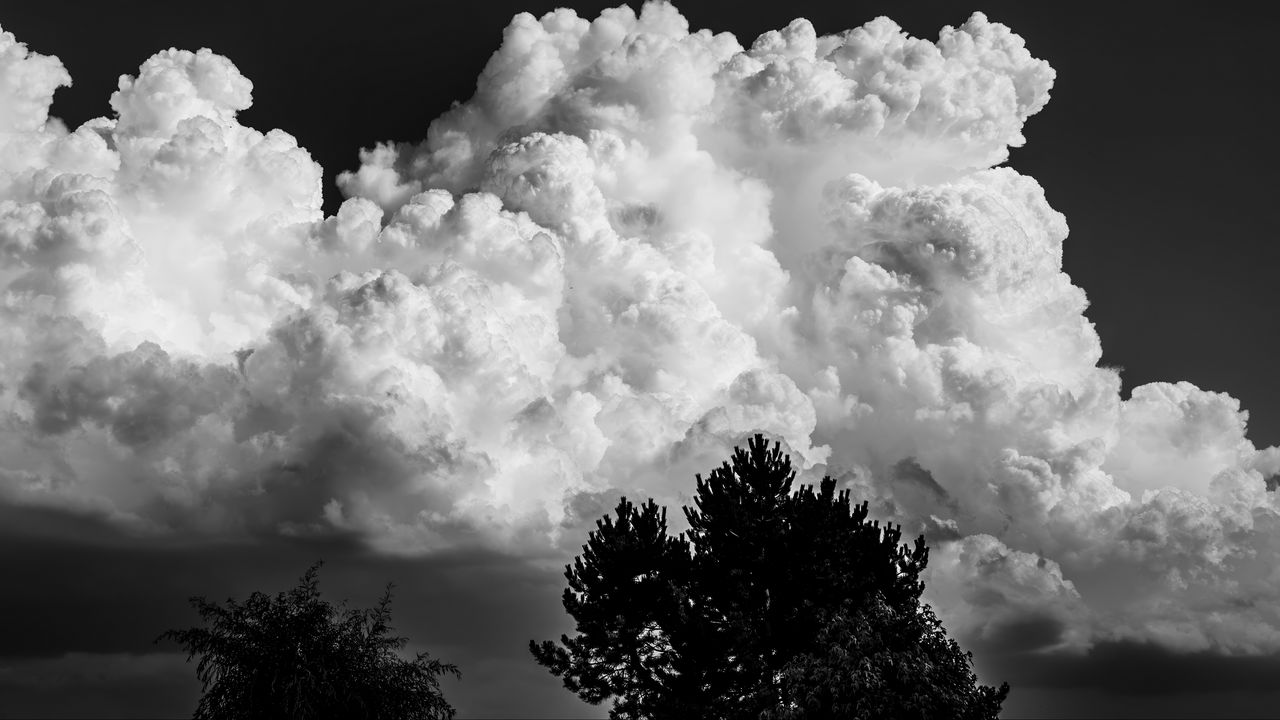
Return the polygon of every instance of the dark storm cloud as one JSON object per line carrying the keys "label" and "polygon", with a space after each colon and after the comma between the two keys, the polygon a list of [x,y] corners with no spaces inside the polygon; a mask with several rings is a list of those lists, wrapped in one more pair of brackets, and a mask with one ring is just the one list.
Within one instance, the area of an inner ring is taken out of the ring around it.
{"label": "dark storm cloud", "polygon": [[247,542],[202,545],[178,538],[131,537],[97,518],[56,509],[0,506],[0,576],[20,579],[0,595],[0,617],[33,619],[13,625],[0,641],[0,656],[47,656],[70,652],[154,652],[153,639],[167,628],[195,619],[185,600],[192,595],[209,595],[211,599],[258,590],[284,589],[317,557],[353,557],[356,548],[349,540],[281,541],[261,545]]}
{"label": "dark storm cloud", "polygon": [[1015,687],[1090,688],[1131,695],[1165,694],[1172,692],[1265,692],[1275,690],[1280,673],[1280,654],[1253,656],[1227,656],[1211,652],[1177,653],[1152,644],[1131,642],[1103,642],[1084,655],[1037,655],[1029,653],[984,653],[979,663],[990,676],[1003,678]]}
{"label": "dark storm cloud", "polygon": [[[163,630],[201,624],[186,599],[197,594],[216,602],[261,591],[271,594],[289,589],[312,561],[324,559],[319,585],[324,598],[336,603],[348,598],[353,607],[371,607],[387,582],[394,582],[393,631],[410,639],[408,650],[425,650],[462,668],[465,682],[445,681],[446,696],[462,711],[475,707],[516,717],[543,710],[569,717],[583,707],[528,657],[528,640],[551,638],[570,628],[559,602],[562,580],[559,566],[538,567],[524,560],[486,552],[452,552],[423,559],[374,555],[351,537],[262,539],[235,543],[131,536],[95,517],[61,510],[0,505],[0,577],[11,578],[0,595],[0,618],[6,618],[0,641],[0,695],[7,699],[0,717],[33,716],[52,708],[53,718],[89,714],[98,707],[137,716],[171,717],[190,711],[199,695],[194,669],[176,645],[152,643]],[[510,692],[497,699],[487,690],[500,684]]]}
{"label": "dark storm cloud", "polygon": [[1081,655],[1051,655],[1028,652],[1003,652],[989,644],[965,643],[965,648],[974,651],[978,673],[985,683],[1007,681],[1013,689],[1001,716],[1008,718],[1068,718],[1091,717],[1132,718],[1206,718],[1210,717],[1273,718],[1280,699],[1276,678],[1280,676],[1280,655],[1248,656],[1226,656],[1209,652],[1177,653],[1152,644],[1131,642],[1106,642]]}
{"label": "dark storm cloud", "polygon": [[0,696],[5,702],[0,708],[0,718],[59,718],[100,716],[106,708],[133,718],[172,718],[188,714],[195,706],[199,692],[199,685],[184,655],[164,653],[143,655],[115,654],[74,654],[45,658],[0,658]]}
{"label": "dark storm cloud", "polygon": [[1015,617],[1003,622],[991,625],[985,636],[973,640],[966,645],[970,650],[983,656],[990,654],[994,655],[1027,653],[1056,645],[1063,640],[1066,625],[1060,618],[1032,613]]}

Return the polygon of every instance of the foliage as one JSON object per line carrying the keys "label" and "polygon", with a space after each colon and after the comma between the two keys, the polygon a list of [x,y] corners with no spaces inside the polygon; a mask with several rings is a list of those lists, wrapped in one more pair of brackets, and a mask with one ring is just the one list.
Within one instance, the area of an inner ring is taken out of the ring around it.
{"label": "foliage", "polygon": [[373,609],[337,608],[320,598],[317,577],[320,561],[308,569],[296,587],[273,598],[257,591],[242,603],[230,598],[223,607],[196,596],[190,599],[207,626],[166,632],[155,641],[172,639],[188,650],[188,659],[201,655],[196,671],[205,691],[194,714],[195,720],[434,720],[449,720],[456,713],[439,691],[438,676],[445,673],[461,676],[456,666],[431,659],[425,651],[409,661],[397,655],[408,639],[389,636],[391,584]]}
{"label": "foliage", "polygon": [[952,718],[956,720],[984,720],[997,717],[1009,687],[979,686],[971,666],[971,653],[962,652],[954,639],[948,638],[932,609],[925,603],[915,614],[895,614],[877,592],[860,608],[848,603],[825,617],[813,651],[794,657],[783,669],[784,700],[761,714],[761,720],[856,720]]}
{"label": "foliage", "polygon": [[638,508],[624,498],[612,516],[601,519],[574,563],[566,568],[565,610],[577,621],[577,635],[529,645],[535,658],[588,703],[616,699],[609,717],[624,720],[679,718],[772,718],[776,720],[847,717],[994,718],[1008,690],[977,686],[970,659],[947,635],[928,606],[920,602],[929,550],[920,536],[911,548],[899,544],[902,528],[867,520],[867,503],[851,507],[849,491],[836,492],[833,478],[792,492],[794,477],[789,458],[758,434],[705,480],[698,474],[693,509],[683,509],[691,529],[672,538],[667,532],[666,511],[651,500]]}

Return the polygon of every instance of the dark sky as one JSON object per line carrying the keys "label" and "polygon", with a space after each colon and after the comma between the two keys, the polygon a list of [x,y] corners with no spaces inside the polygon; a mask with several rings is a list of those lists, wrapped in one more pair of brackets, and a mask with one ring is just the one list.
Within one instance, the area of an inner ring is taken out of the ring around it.
{"label": "dark sky", "polygon": [[[1197,5],[1195,12],[1126,3],[922,2],[798,2],[783,3],[691,2],[678,5],[693,27],[733,32],[742,43],[803,15],[822,33],[840,31],[886,13],[914,35],[930,38],[979,9],[1010,27],[1058,71],[1050,104],[1026,125],[1027,146],[1014,151],[1009,165],[1037,179],[1071,226],[1064,269],[1086,293],[1105,353],[1102,363],[1122,368],[1125,391],[1147,382],[1184,380],[1237,397],[1250,414],[1250,439],[1260,447],[1280,443],[1280,378],[1274,371],[1274,270],[1280,257],[1271,169],[1278,166],[1272,25],[1244,4]],[[472,554],[421,560],[378,558],[339,540],[323,546],[275,538],[248,545],[162,545],[125,537],[94,520],[51,511],[47,518],[7,511],[0,526],[0,613],[0,717],[173,717],[190,712],[198,692],[192,667],[169,655],[147,656],[159,631],[194,620],[183,599],[197,593],[215,598],[285,588],[318,556],[328,560],[321,587],[334,597],[370,604],[386,581],[396,581],[398,630],[463,669],[464,682],[445,681],[445,692],[465,717],[602,717],[605,711],[582,706],[528,659],[525,644],[533,632],[560,632],[560,572],[494,556]],[[120,76],[163,47],[209,48],[230,58],[254,84],[254,106],[240,117],[247,126],[288,130],[325,168],[327,212],[338,206],[334,175],[357,166],[356,150],[379,140],[418,140],[433,117],[471,94],[477,74],[515,11],[544,12],[555,2],[291,4],[231,0],[199,6],[166,1],[92,2],[6,2],[0,9],[0,25],[35,51],[60,57],[76,83],[59,91],[53,112],[72,126],[110,111],[105,102]],[[1182,655],[1116,642],[1077,659],[1032,657],[998,645],[973,648],[984,680],[1014,685],[1005,717],[1269,717],[1275,715],[1280,659]],[[587,18],[613,3],[582,2],[571,5]]]}

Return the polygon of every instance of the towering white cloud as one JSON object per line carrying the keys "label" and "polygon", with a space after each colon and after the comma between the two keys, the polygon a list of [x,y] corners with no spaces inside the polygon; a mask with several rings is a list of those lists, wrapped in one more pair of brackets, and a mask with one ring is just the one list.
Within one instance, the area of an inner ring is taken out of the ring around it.
{"label": "towering white cloud", "polygon": [[320,169],[287,133],[241,126],[253,87],[226,57],[170,49],[151,58],[110,97],[111,114],[70,131],[48,115],[54,89],[71,81],[61,64],[0,33],[0,355],[0,497],[4,503],[72,506],[157,535],[358,532],[383,551],[417,553],[475,543],[535,554],[564,553],[620,492],[676,504],[688,499],[694,473],[707,471],[756,430],[785,442],[807,483],[831,473],[872,501],[876,513],[930,534],[935,548],[929,595],[961,635],[1026,649],[1084,647],[1101,638],[1137,638],[1181,648],[1255,652],[1280,650],[1279,577],[1266,565],[1280,538],[1280,510],[1263,479],[1280,469],[1280,450],[1253,448],[1237,400],[1184,383],[1142,386],[1126,401],[1084,313],[1087,298],[1061,269],[1067,226],[1034,180],[998,165],[1023,141],[1023,123],[1046,105],[1055,74],[1008,29],[978,14],[931,42],[910,37],[885,17],[839,35],[821,36],[803,19],[743,47],[732,35],[693,31],[672,5],[649,3],[639,15],[624,6],[588,21],[567,10],[513,19],[472,97],[433,123],[422,142],[366,149],[360,168],[339,178],[348,198],[334,217],[321,215]]}

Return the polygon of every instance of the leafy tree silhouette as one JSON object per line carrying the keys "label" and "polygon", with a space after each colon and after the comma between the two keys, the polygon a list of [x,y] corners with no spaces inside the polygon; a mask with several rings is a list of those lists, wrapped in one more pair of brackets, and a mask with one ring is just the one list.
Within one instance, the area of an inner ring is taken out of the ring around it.
{"label": "leafy tree silhouette", "polygon": [[565,687],[592,704],[615,699],[609,717],[621,720],[693,718],[783,720],[886,718],[984,720],[996,718],[1009,689],[977,685],[971,654],[962,652],[921,597],[928,550],[922,536],[910,547],[899,545],[902,527],[867,520],[868,504],[852,506],[848,490],[836,494],[832,477],[792,493],[794,474],[788,457],[758,434],[705,479],[697,475],[694,508],[683,508],[691,529],[674,537],[667,532],[666,511],[651,500],[638,508],[623,497],[612,516],[601,519],[573,564],[566,567],[565,609],[576,621],[577,635],[529,645],[535,660],[563,680]]}
{"label": "leafy tree silhouette", "polygon": [[337,608],[320,598],[317,577],[320,561],[307,570],[296,587],[273,598],[256,591],[243,603],[230,598],[223,607],[198,596],[189,599],[208,626],[167,631],[154,641],[175,640],[188,651],[188,659],[201,654],[196,673],[204,688],[194,716],[195,720],[446,720],[456,715],[439,690],[438,677],[446,672],[460,678],[458,667],[432,659],[425,651],[409,661],[397,655],[408,639],[389,636],[391,583],[373,609]]}

